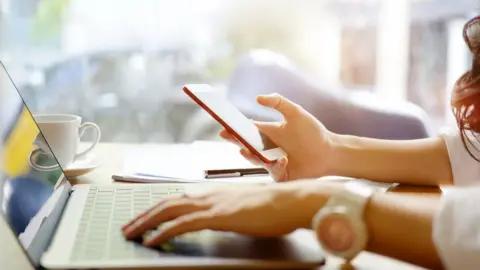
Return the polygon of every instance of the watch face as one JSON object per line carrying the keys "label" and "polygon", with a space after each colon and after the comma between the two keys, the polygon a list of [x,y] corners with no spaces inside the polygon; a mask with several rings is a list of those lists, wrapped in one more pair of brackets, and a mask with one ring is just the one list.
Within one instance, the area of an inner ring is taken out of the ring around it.
{"label": "watch face", "polygon": [[319,226],[318,231],[322,244],[323,244],[330,249],[335,252],[344,252],[349,250],[352,246],[354,242],[355,237],[355,233],[353,228],[349,220],[344,217],[336,215],[330,215],[321,220]]}

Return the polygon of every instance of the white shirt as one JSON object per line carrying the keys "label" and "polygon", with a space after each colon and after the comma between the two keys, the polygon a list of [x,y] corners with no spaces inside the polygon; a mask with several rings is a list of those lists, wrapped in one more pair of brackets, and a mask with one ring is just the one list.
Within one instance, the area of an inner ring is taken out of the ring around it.
{"label": "white shirt", "polygon": [[[442,193],[441,205],[435,217],[433,225],[433,239],[434,243],[446,269],[460,269],[464,270],[475,269],[480,269],[480,163],[470,156],[463,144],[458,129],[452,129],[442,134],[445,139],[452,168],[454,188],[442,189]],[[476,148],[471,148],[476,157],[480,159],[480,152],[474,150]]]}

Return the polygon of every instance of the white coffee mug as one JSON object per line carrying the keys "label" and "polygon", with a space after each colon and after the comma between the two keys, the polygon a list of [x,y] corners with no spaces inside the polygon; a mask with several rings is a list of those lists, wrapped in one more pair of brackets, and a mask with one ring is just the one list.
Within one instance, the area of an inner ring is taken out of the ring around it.
{"label": "white coffee mug", "polygon": [[[38,136],[34,143],[36,148],[30,155],[30,163],[32,167],[40,171],[50,171],[58,169],[58,164],[47,166],[40,165],[35,162],[37,157],[42,154],[49,154],[53,153],[58,162],[63,169],[67,169],[74,161],[82,157],[93,150],[100,140],[101,134],[100,128],[96,124],[88,122],[83,124],[81,122],[81,117],[75,115],[57,114],[43,114],[39,115],[35,115],[34,118],[44,136]],[[90,147],[80,153],[77,153],[81,138],[86,130],[90,128],[94,129],[96,134],[95,139]],[[45,139],[48,144],[45,143]]]}

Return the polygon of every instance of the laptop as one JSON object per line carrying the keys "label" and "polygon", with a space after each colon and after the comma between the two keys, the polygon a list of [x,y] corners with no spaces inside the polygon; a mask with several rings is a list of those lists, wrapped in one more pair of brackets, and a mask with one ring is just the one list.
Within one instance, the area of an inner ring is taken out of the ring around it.
{"label": "laptop", "polygon": [[[210,184],[122,184],[98,185],[71,185],[61,169],[40,172],[30,167],[29,158],[35,141],[43,137],[32,116],[2,63],[0,70],[0,86],[7,95],[9,107],[8,111],[1,109],[5,132],[0,133],[1,153],[3,162],[0,168],[0,197],[2,204],[1,215],[8,223],[11,231],[33,266],[38,269],[119,269],[208,268],[243,268],[308,269],[324,264],[324,255],[309,230],[299,230],[284,237],[274,238],[256,238],[227,232],[203,231],[188,233],[170,240],[168,249],[160,247],[156,249],[147,248],[138,243],[125,240],[121,231],[121,226],[157,202],[168,196],[176,196],[204,191],[216,185]],[[50,149],[38,162],[58,164]]]}

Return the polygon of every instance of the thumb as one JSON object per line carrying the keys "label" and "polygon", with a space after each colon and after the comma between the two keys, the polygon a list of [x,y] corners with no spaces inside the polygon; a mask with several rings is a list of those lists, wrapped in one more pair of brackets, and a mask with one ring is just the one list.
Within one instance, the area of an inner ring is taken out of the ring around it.
{"label": "thumb", "polygon": [[257,97],[257,102],[262,106],[274,109],[281,113],[284,117],[286,119],[293,116],[298,113],[299,113],[300,109],[299,106],[286,98],[280,95],[275,93],[275,94],[266,95],[262,95]]}
{"label": "thumb", "polygon": [[287,169],[288,162],[288,158],[284,156],[275,162],[273,172],[274,170],[274,179],[278,182],[284,182],[289,180],[289,177]]}

